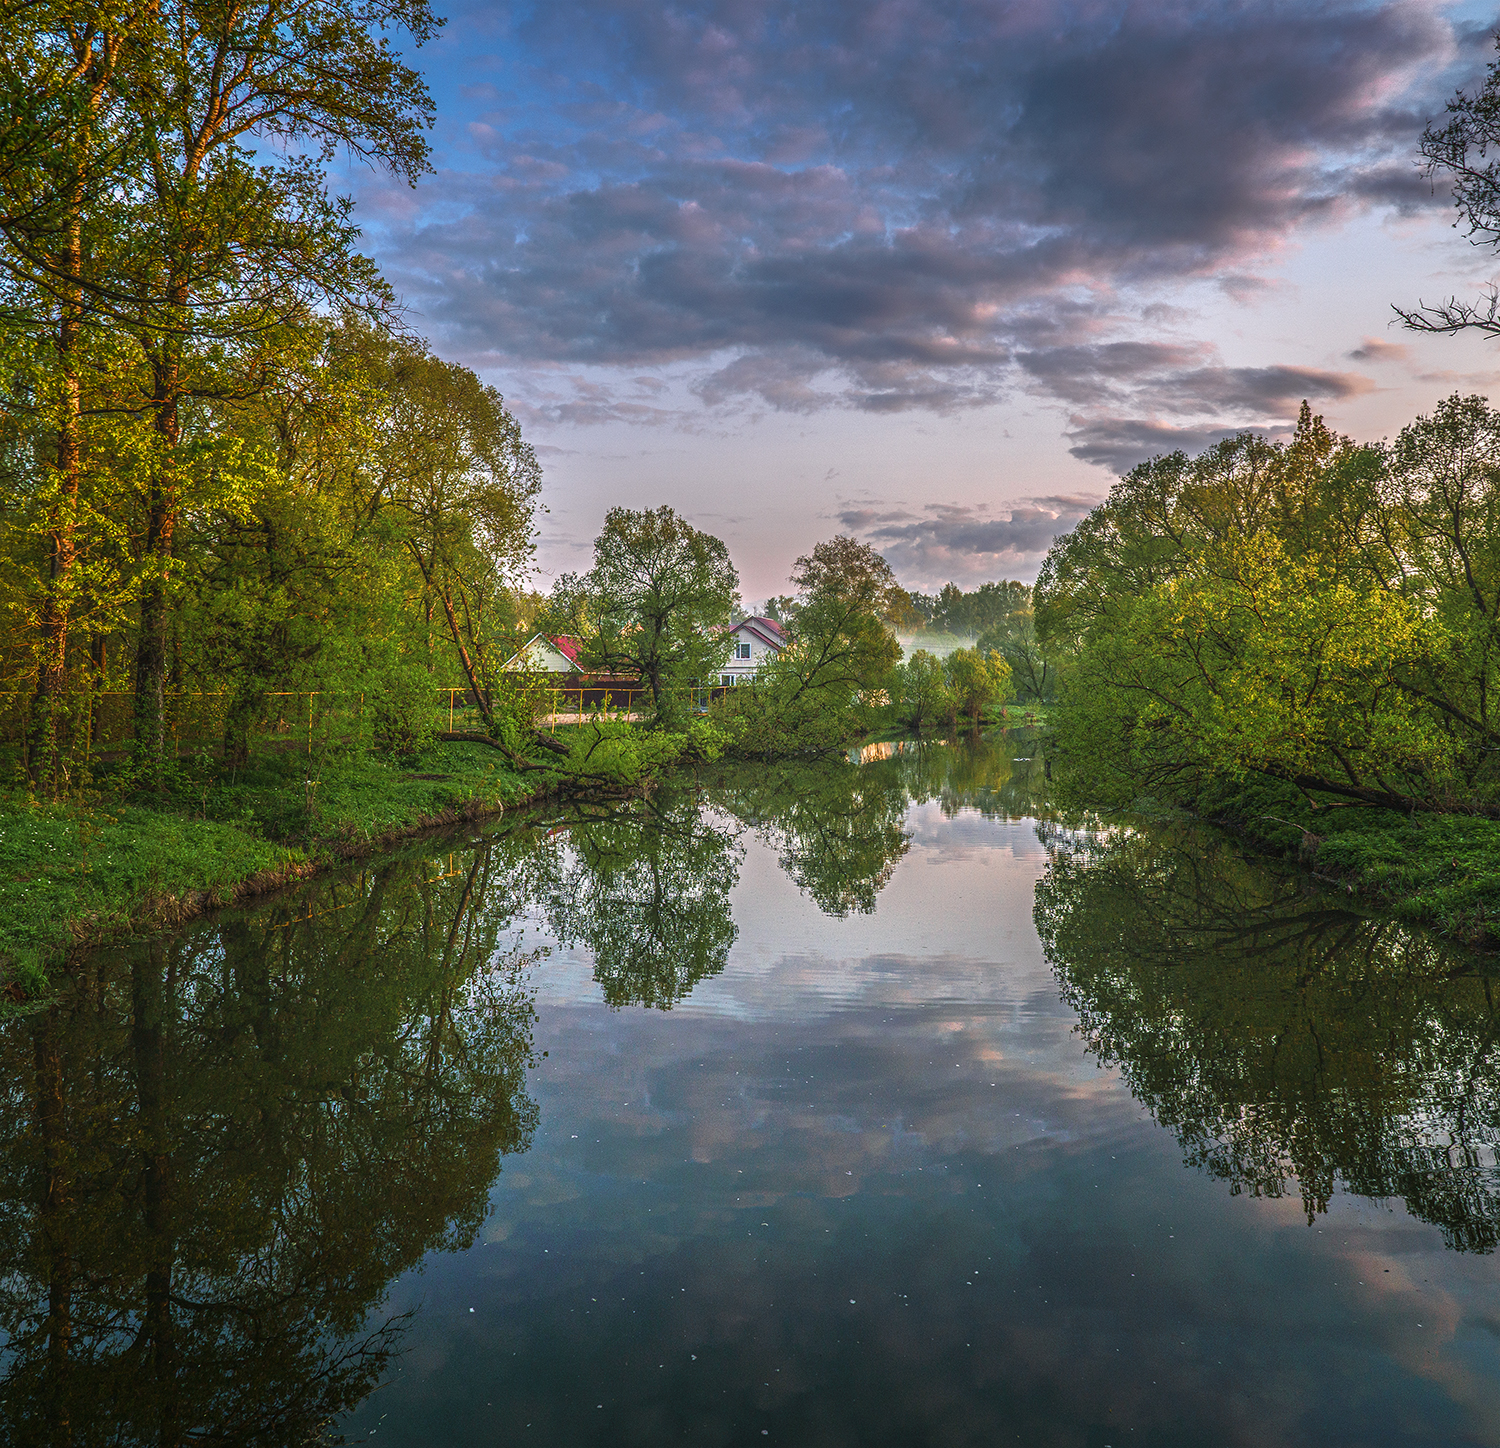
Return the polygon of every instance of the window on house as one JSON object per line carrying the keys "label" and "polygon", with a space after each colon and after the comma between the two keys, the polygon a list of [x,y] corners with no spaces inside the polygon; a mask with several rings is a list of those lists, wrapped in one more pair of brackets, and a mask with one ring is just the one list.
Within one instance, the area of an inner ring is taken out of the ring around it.
{"label": "window on house", "polygon": [[733,686],[735,680],[733,675],[729,674],[725,674],[721,676],[721,687],[728,687]]}
{"label": "window on house", "polygon": [[751,656],[751,646],[749,642],[741,642],[737,644],[737,649],[736,658],[743,660],[748,660]]}

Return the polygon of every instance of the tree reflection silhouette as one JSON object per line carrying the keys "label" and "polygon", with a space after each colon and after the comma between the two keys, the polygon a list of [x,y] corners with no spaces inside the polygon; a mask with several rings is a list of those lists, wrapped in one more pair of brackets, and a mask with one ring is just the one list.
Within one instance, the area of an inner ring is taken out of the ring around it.
{"label": "tree reflection silhouette", "polygon": [[514,957],[495,964],[501,892],[489,889],[490,853],[482,850],[459,866],[402,858],[251,915],[85,962],[56,1006],[0,1029],[5,1102],[0,1125],[0,1443],[288,1444],[311,1441],[374,1386],[400,1337],[401,1319],[368,1326],[392,1279],[432,1249],[467,1245],[482,1222],[499,1155],[528,1147],[537,1113],[524,1091],[534,1013]]}
{"label": "tree reflection silhouette", "polygon": [[594,956],[594,976],[610,1006],[640,1005],[666,1010],[690,993],[699,980],[721,972],[737,934],[728,898],[738,878],[743,851],[733,831],[704,816],[693,790],[663,790],[603,816],[580,815],[569,822],[564,849],[555,849],[538,862],[537,892],[553,933],[564,943],[584,945]]}
{"label": "tree reflection silhouette", "polygon": [[876,899],[910,844],[902,822],[910,798],[903,769],[894,761],[881,761],[857,767],[841,761],[817,765],[766,767],[729,776],[710,792],[712,802],[755,831],[776,852],[780,868],[827,914],[836,918],[874,911]]}
{"label": "tree reflection silhouette", "polygon": [[1396,922],[1351,914],[1326,894],[1308,894],[1298,878],[1275,873],[1198,829],[1165,827],[1059,846],[1036,895],[1035,918],[1045,949],[1092,1052],[1121,1069],[1134,1095],[1180,1138],[1190,1163],[1230,1183],[1232,1191],[1275,1197],[1298,1190],[1309,1220],[1327,1209],[1339,1183],[1360,1196],[1403,1199],[1412,1214],[1437,1226],[1453,1249],[1488,1252],[1500,1241],[1500,1080],[1494,1068],[1500,1033],[1493,980],[1472,957]]}

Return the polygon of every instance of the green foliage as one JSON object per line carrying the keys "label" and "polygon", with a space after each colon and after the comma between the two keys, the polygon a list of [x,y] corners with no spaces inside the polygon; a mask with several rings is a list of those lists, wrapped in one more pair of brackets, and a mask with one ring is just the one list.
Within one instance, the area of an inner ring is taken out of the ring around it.
{"label": "green foliage", "polygon": [[956,715],[966,717],[976,728],[982,716],[997,708],[1009,697],[1011,688],[1011,669],[998,651],[981,652],[977,649],[963,648],[950,653],[943,661],[943,669],[950,707]]}
{"label": "green foliage", "polygon": [[953,698],[942,661],[928,651],[919,649],[915,651],[897,666],[892,673],[890,694],[896,717],[916,733],[951,714]]}
{"label": "green foliage", "polygon": [[1253,776],[1243,782],[1211,781],[1192,802],[1196,813],[1228,825],[1263,849],[1300,862],[1320,876],[1342,884],[1396,918],[1436,928],[1444,934],[1468,942],[1493,942],[1500,926],[1500,821],[1461,814],[1411,814],[1370,807],[1353,807],[1327,796],[1320,800],[1278,781]]}
{"label": "green foliage", "polygon": [[981,633],[974,646],[982,654],[998,652],[1009,668],[1013,696],[1018,702],[1047,704],[1056,700],[1062,679],[1059,657],[1043,646],[1036,632],[1034,614],[1028,609]]}
{"label": "green foliage", "polygon": [[1187,798],[1212,777],[1260,774],[1361,803],[1407,809],[1500,807],[1500,731],[1490,717],[1500,631],[1500,419],[1478,398],[1454,398],[1406,428],[1391,447],[1361,448],[1332,434],[1306,410],[1289,445],[1242,434],[1193,460],[1179,454],[1137,467],[1048,557],[1037,586],[1037,626],[1048,650],[1070,654],[1062,749],[1102,778],[1107,789]]}
{"label": "green foliage", "polygon": [[89,726],[99,691],[133,693],[135,777],[170,792],[172,715],[179,697],[223,696],[224,759],[243,768],[270,696],[290,690],[368,699],[374,735],[398,752],[420,747],[430,729],[416,671],[426,670],[430,706],[442,684],[464,684],[484,715],[522,616],[540,469],[498,392],[392,330],[392,295],[358,245],[349,202],[328,195],[323,163],[340,146],[409,181],[425,170],[431,106],[422,80],[384,35],[394,25],[419,45],[439,26],[423,0],[390,9],[351,0],[263,0],[230,13],[173,4],[116,12],[41,5],[0,18],[0,91],[9,119],[0,143],[0,270],[6,301],[0,332],[0,637],[0,691],[25,697],[21,765],[36,791],[63,797],[100,774]]}
{"label": "green foliage", "polygon": [[430,745],[436,730],[437,717],[431,675],[419,663],[397,659],[369,677],[373,695],[373,742],[382,749],[398,756],[414,756]]}
{"label": "green foliage", "polygon": [[573,782],[608,789],[634,787],[650,779],[677,760],[686,745],[686,735],[660,730],[644,730],[625,720],[600,717],[589,720],[567,733],[569,755],[560,767]]}

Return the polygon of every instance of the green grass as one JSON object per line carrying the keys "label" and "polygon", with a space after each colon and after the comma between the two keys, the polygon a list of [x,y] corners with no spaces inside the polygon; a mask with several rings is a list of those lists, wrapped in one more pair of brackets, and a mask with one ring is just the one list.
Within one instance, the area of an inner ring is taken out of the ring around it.
{"label": "green grass", "polygon": [[277,868],[299,854],[234,825],[117,804],[93,808],[28,804],[7,798],[0,803],[0,952],[13,961],[13,974],[35,983],[36,973],[71,943],[73,923],[92,918],[103,928],[120,925],[150,896],[220,889],[260,872]]}
{"label": "green grass", "polygon": [[183,770],[164,795],[118,797],[102,794],[85,803],[45,804],[16,793],[0,793],[0,986],[11,1009],[18,995],[34,999],[46,990],[46,971],[79,939],[121,934],[150,913],[153,902],[201,891],[227,901],[237,886],[254,876],[322,860],[478,803],[487,807],[512,804],[535,793],[546,775],[516,775],[498,752],[482,745],[442,742],[413,759],[393,760],[369,756],[317,763],[294,753],[269,754],[234,772]]}
{"label": "green grass", "polygon": [[311,769],[306,756],[287,754],[256,759],[249,768],[212,781],[207,788],[184,781],[175,792],[174,805],[216,820],[231,822],[279,841],[307,841],[332,838],[368,839],[474,801],[508,804],[536,786],[509,769],[501,753],[482,745],[441,742],[414,758],[395,760],[372,756],[335,761]]}

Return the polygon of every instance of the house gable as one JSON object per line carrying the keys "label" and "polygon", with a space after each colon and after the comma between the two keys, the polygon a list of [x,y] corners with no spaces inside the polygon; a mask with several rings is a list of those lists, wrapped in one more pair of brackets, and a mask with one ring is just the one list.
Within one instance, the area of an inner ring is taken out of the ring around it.
{"label": "house gable", "polygon": [[566,636],[551,637],[538,633],[504,664],[505,671],[518,672],[574,673],[579,671],[577,659],[577,641]]}
{"label": "house gable", "polygon": [[778,653],[785,644],[787,635],[775,621],[765,617],[751,617],[731,626],[727,631],[733,641],[733,648],[719,683],[726,685],[738,682],[748,682],[764,661]]}

